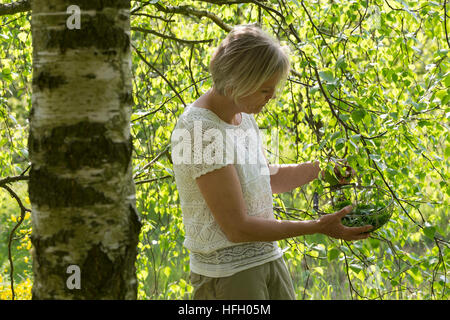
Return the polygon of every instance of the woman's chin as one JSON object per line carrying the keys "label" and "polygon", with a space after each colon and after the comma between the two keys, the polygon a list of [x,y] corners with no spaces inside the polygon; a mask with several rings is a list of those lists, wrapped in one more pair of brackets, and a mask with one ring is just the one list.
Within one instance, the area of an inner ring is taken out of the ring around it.
{"label": "woman's chin", "polygon": [[257,109],[257,112],[255,113],[257,113],[261,112],[265,105],[266,104],[259,106],[255,109]]}
{"label": "woman's chin", "polygon": [[261,105],[257,106],[247,107],[245,111],[243,111],[244,113],[251,114],[256,114],[260,112],[261,112],[264,107],[264,105]]}

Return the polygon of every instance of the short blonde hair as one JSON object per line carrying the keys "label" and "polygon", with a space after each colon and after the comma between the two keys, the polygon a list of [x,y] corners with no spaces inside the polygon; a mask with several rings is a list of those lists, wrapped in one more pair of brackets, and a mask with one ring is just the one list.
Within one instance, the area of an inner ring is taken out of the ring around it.
{"label": "short blonde hair", "polygon": [[278,40],[269,35],[256,24],[235,26],[223,41],[222,41],[213,54],[210,63],[210,72],[212,77],[215,90],[222,95],[230,96],[235,101],[239,98],[249,95],[257,91],[260,86],[275,74],[279,74],[279,84],[282,84],[288,75],[290,68],[289,48],[280,44]]}

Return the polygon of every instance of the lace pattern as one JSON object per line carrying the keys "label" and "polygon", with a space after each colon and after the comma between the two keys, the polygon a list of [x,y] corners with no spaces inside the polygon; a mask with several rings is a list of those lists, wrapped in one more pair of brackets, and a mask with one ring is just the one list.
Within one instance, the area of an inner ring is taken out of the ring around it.
{"label": "lace pattern", "polygon": [[191,269],[193,272],[203,274],[210,277],[225,277],[246,269],[277,259],[282,256],[282,252],[278,247],[277,242],[254,242],[252,243],[247,243],[221,249],[213,252],[209,254],[191,253]]}
{"label": "lace pattern", "polygon": [[[255,120],[252,115],[242,113],[241,125],[236,126],[225,123],[210,110],[189,106],[180,117],[175,128],[184,135],[182,139],[172,132],[172,157],[176,183],[179,193],[185,231],[185,238],[184,245],[190,251],[191,271],[213,277],[229,275],[249,267],[276,259],[281,256],[280,250],[275,242],[255,242],[240,244],[230,242],[217,224],[202,195],[195,181],[197,177],[230,164],[235,166],[240,182],[247,209],[249,215],[273,219],[273,201],[270,183],[270,176],[263,173],[267,166],[262,147],[258,134],[259,130]],[[234,139],[230,145],[230,139]]]}

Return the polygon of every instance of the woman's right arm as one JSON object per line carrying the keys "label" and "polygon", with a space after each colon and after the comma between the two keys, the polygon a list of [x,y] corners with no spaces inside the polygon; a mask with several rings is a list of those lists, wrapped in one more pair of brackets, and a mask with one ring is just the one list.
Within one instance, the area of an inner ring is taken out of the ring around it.
{"label": "woman's right arm", "polygon": [[255,216],[249,216],[246,211],[246,207],[239,179],[235,168],[232,164],[202,175],[196,179],[197,184],[205,200],[215,219],[226,236],[232,242],[275,241],[298,236],[319,233],[321,233],[335,238],[347,240],[356,240],[368,238],[368,234],[362,233],[370,230],[371,226],[355,227],[347,227],[341,224],[341,218],[351,211],[351,208],[347,207],[335,213],[326,215],[316,220],[299,221],[291,220],[283,220],[267,219]]}

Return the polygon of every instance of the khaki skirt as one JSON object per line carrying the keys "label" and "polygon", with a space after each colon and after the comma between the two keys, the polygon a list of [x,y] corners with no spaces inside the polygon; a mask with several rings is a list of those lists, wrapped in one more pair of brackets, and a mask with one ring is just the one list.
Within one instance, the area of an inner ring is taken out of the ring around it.
{"label": "khaki skirt", "polygon": [[190,277],[191,284],[194,288],[193,297],[194,300],[295,300],[296,298],[291,278],[288,269],[282,257],[273,261],[241,271],[228,277],[214,278],[201,275],[191,272]]}

